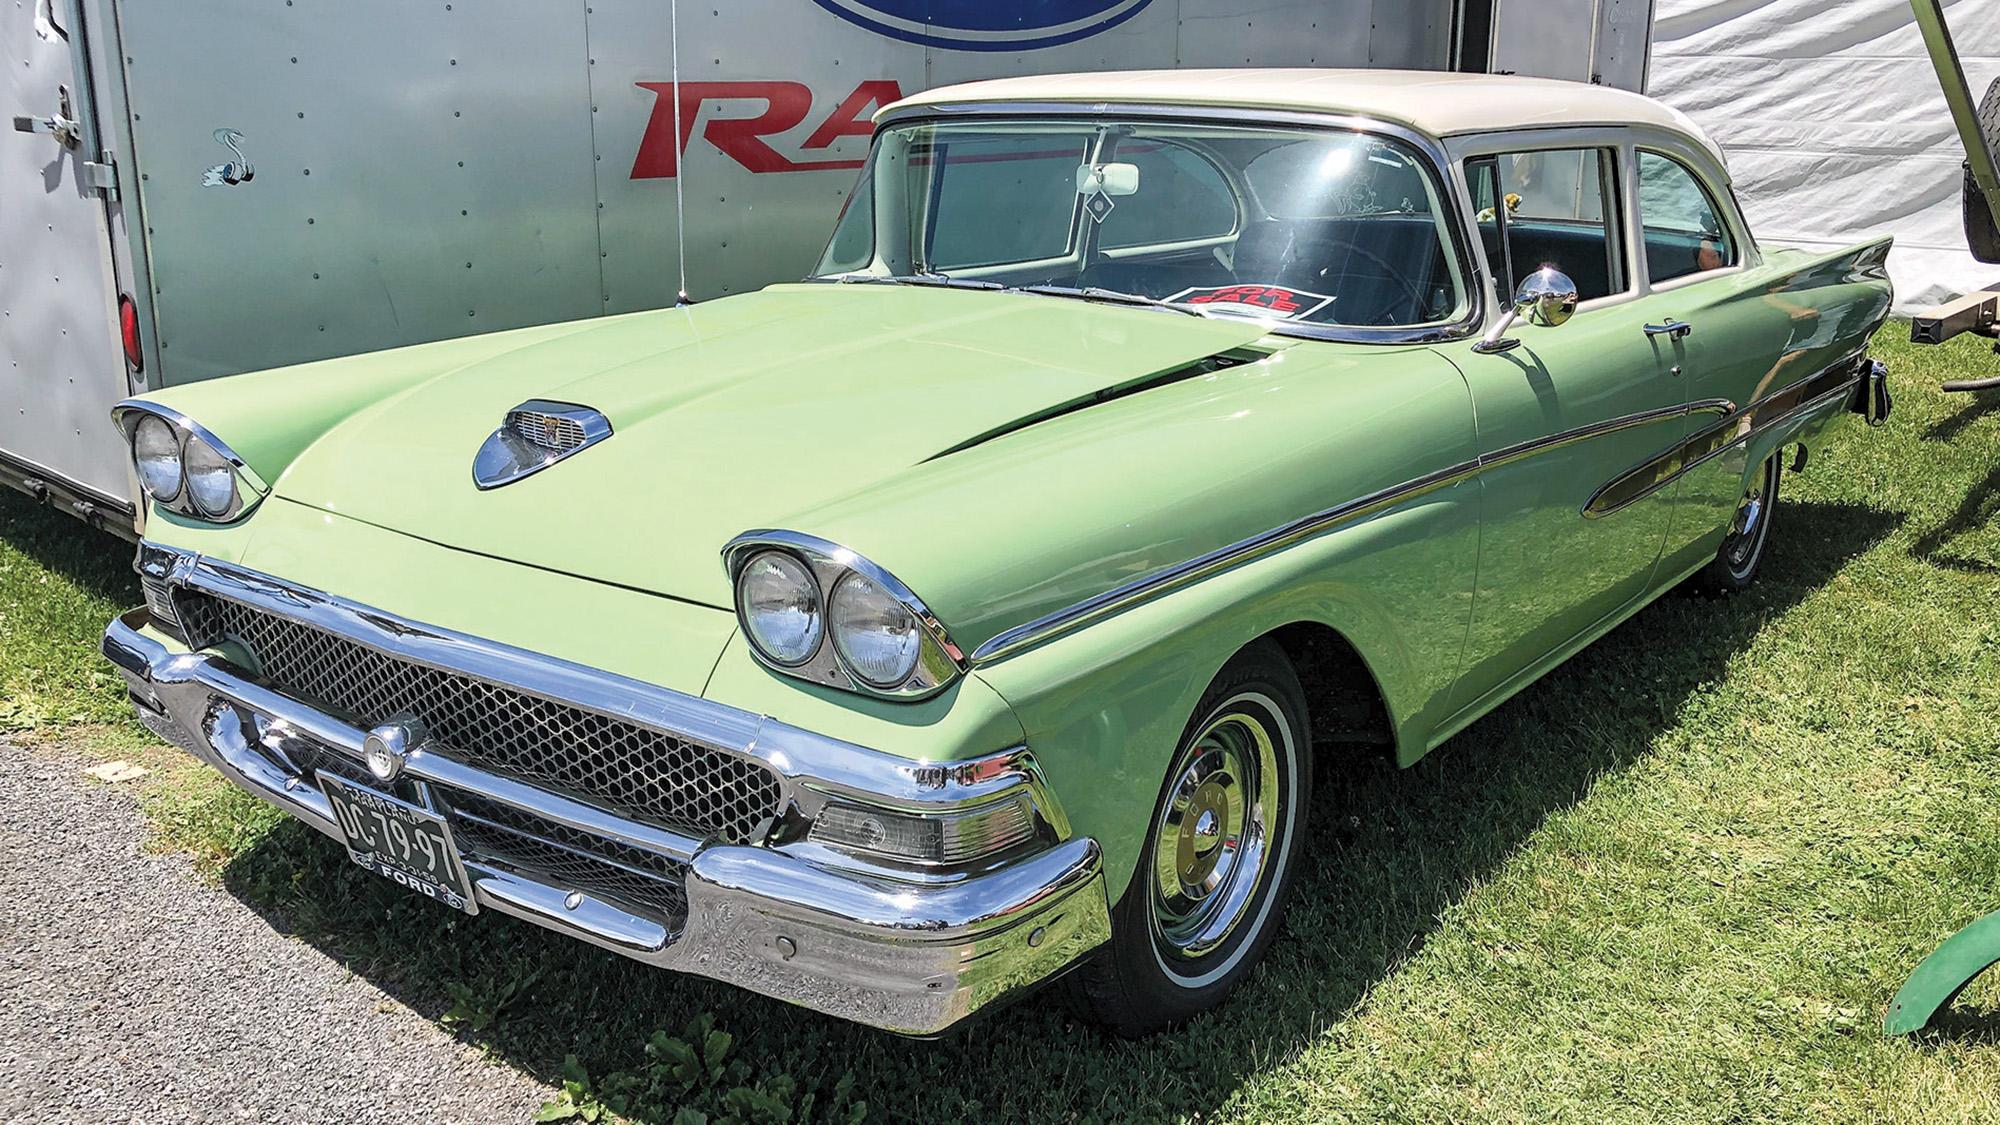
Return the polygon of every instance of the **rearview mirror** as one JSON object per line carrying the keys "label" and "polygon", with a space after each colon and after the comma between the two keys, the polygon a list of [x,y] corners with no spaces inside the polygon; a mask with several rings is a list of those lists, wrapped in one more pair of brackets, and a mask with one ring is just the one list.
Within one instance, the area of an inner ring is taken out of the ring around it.
{"label": "rearview mirror", "polygon": [[1484,354],[1506,351],[1518,346],[1520,340],[1504,337],[1518,319],[1525,318],[1530,324],[1540,327],[1557,327],[1567,322],[1575,312],[1579,297],[1573,280],[1552,266],[1545,266],[1523,279],[1516,291],[1512,304],[1475,347],[1475,351]]}
{"label": "rearview mirror", "polygon": [[1130,196],[1137,192],[1139,185],[1139,167],[1134,163],[1107,163],[1094,165],[1087,164],[1077,167],[1076,186],[1079,194],[1087,196],[1101,193],[1108,196]]}

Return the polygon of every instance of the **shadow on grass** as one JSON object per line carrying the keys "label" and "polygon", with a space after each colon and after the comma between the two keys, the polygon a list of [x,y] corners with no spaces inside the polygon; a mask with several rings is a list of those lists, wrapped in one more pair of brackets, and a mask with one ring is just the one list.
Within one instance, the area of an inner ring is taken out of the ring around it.
{"label": "shadow on grass", "polygon": [[1930,564],[1962,572],[1987,574],[2000,572],[2000,563],[1956,553],[1947,549],[1947,545],[1962,534],[1983,527],[2000,515],[2000,464],[1995,464],[1983,479],[1968,489],[1958,505],[1940,524],[1915,539],[1908,550],[1912,556]]}
{"label": "shadow on grass", "polygon": [[643,1042],[658,1027],[674,1032],[703,1011],[732,1034],[754,1075],[788,1074],[801,1090],[826,1090],[845,1073],[878,1114],[936,1119],[999,1111],[1008,1118],[1158,1118],[1209,1112],[1258,1070],[1306,1049],[1431,936],[1442,912],[1501,865],[1548,816],[1579,801],[1596,779],[1646,756],[1688,698],[1710,684],[1769,621],[1817,590],[1848,562],[1892,533],[1902,518],[1851,504],[1785,502],[1759,586],[1727,602],[1667,596],[1409,770],[1400,771],[1379,758],[1324,764],[1311,835],[1285,937],[1227,1005],[1180,1031],[1139,1042],[1125,1042],[1072,1019],[1048,993],[1001,1012],[939,1043],[914,1044],[711,983],[647,968],[496,915],[452,916],[348,865],[338,847],[290,821],[238,856],[224,873],[231,891],[415,1008],[435,1017],[454,1007],[459,1030],[535,1076],[559,1082],[562,1057],[573,1052],[594,1076],[644,1066]]}
{"label": "shadow on grass", "polygon": [[1933,442],[1947,442],[1981,419],[2000,410],[2000,393],[1990,392],[1970,392],[1972,401],[1956,412],[1931,424],[1922,435],[1922,440]]}
{"label": "shadow on grass", "polygon": [[88,593],[124,606],[136,605],[141,599],[137,578],[131,566],[135,551],[129,542],[9,489],[0,488],[0,540],[46,569],[55,572]]}

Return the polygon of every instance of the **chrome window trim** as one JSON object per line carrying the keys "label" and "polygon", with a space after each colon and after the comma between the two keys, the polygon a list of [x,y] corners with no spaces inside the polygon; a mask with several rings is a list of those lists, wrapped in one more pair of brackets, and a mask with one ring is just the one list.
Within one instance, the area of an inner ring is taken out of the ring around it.
{"label": "chrome window trim", "polygon": [[[613,429],[609,419],[600,411],[584,405],[534,398],[510,408],[494,431],[485,439],[473,457],[472,473],[476,486],[483,491],[500,487],[536,473],[587,449],[612,435]],[[526,441],[512,432],[508,421],[517,413],[543,414],[572,421],[580,427],[584,436],[580,444],[556,452]]]}
{"label": "chrome window trim", "polygon": [[1452,244],[1452,260],[1458,271],[1465,311],[1459,320],[1437,325],[1402,328],[1374,328],[1340,325],[1310,325],[1285,321],[1270,321],[1273,334],[1302,338],[1374,344],[1436,343],[1476,336],[1486,316],[1486,302],[1481,295],[1485,276],[1472,252],[1465,217],[1470,214],[1459,179],[1450,174],[1449,156],[1440,139],[1393,121],[1361,115],[1255,107],[1165,105],[1157,103],[996,101],[988,103],[912,104],[877,118],[876,132],[894,126],[980,117],[1108,117],[1231,125],[1295,127],[1323,131],[1350,131],[1386,136],[1412,147],[1440,194],[1437,217]]}
{"label": "chrome window trim", "polygon": [[145,502],[156,504],[166,510],[211,524],[229,524],[239,521],[256,508],[269,493],[269,485],[243,458],[209,429],[177,409],[135,397],[123,400],[112,407],[110,414],[127,446],[128,464],[133,458],[133,432],[142,416],[149,415],[160,418],[174,428],[181,440],[183,464],[187,441],[199,440],[221,455],[234,468],[237,487],[230,504],[222,513],[212,515],[202,510],[193,500],[183,474],[182,489],[172,501],[158,501],[139,484],[139,495]]}
{"label": "chrome window trim", "polygon": [[143,573],[313,627],[406,660],[650,728],[762,763],[779,775],[784,801],[806,816],[816,815],[829,795],[915,814],[946,812],[982,804],[1016,786],[1027,784],[1044,819],[1067,838],[1067,825],[1029,748],[1020,745],[959,762],[914,760],[825,736],[758,714],[632,678],[417,621],[191,551],[146,540],[141,544],[138,568]]}
{"label": "chrome window trim", "polygon": [[[958,679],[967,667],[965,657],[935,614],[910,588],[881,566],[841,545],[818,536],[782,529],[758,529],[737,534],[722,550],[722,561],[733,591],[743,565],[761,549],[777,549],[803,562],[819,584],[825,634],[816,652],[803,662],[790,666],[768,658],[752,641],[739,603],[734,607],[740,629],[755,660],[773,671],[810,682],[891,700],[916,700],[938,694]],[[831,599],[835,586],[849,572],[862,575],[891,593],[915,618],[923,635],[916,670],[902,684],[884,688],[869,683],[848,669],[832,636]]]}

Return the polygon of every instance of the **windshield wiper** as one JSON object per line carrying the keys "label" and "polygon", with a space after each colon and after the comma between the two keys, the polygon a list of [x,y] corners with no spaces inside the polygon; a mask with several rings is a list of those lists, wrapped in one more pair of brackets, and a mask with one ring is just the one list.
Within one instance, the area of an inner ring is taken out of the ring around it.
{"label": "windshield wiper", "polygon": [[949,288],[959,288],[983,290],[1000,290],[1006,287],[999,282],[954,278],[942,273],[927,272],[918,274],[896,275],[846,274],[829,279],[843,284],[886,284]]}
{"label": "windshield wiper", "polygon": [[1087,300],[1097,302],[1122,304],[1156,308],[1202,318],[1205,314],[1196,308],[1145,296],[1095,286],[1077,287],[1043,284],[1037,285],[1010,287],[1007,291]]}

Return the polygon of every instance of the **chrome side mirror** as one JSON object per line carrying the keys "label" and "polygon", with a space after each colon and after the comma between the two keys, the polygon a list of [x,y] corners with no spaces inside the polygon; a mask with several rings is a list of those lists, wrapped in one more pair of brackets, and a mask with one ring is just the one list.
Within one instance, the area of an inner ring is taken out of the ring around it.
{"label": "chrome side mirror", "polygon": [[1544,266],[1523,280],[1516,291],[1512,304],[1473,349],[1482,354],[1503,352],[1519,345],[1520,340],[1505,337],[1505,333],[1520,319],[1525,318],[1530,324],[1540,327],[1557,327],[1567,322],[1575,312],[1579,297],[1574,283],[1568,276],[1551,266]]}

